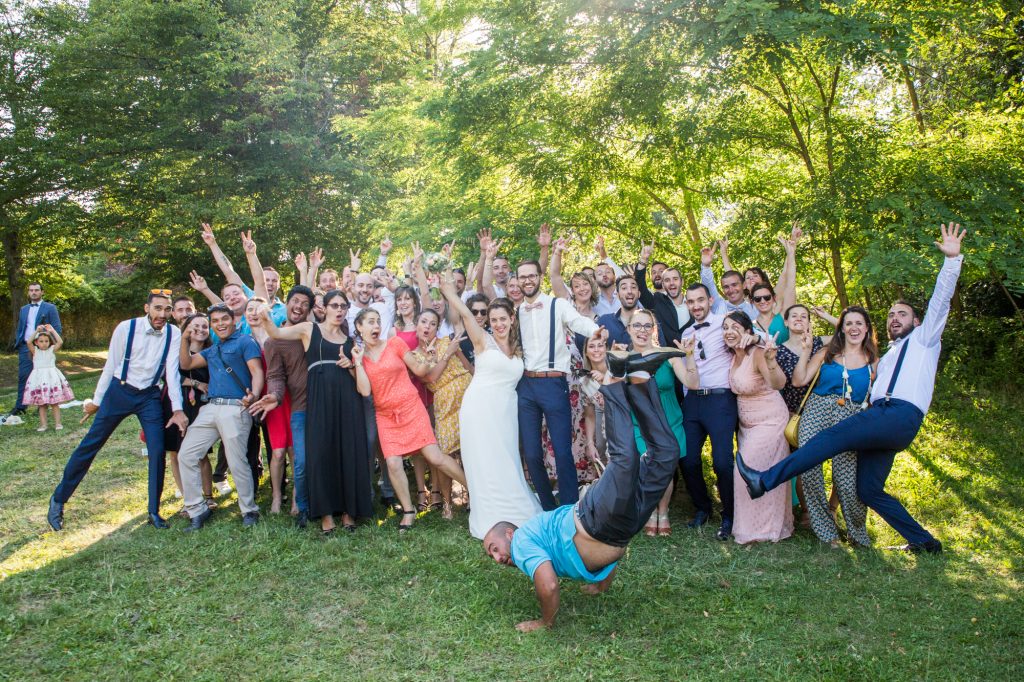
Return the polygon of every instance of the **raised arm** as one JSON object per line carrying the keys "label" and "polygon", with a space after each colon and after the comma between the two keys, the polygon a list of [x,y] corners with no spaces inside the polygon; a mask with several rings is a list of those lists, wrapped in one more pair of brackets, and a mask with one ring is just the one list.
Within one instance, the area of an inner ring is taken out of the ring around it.
{"label": "raised arm", "polygon": [[435,336],[435,339],[423,349],[421,354],[424,359],[420,359],[414,351],[410,350],[406,351],[403,355],[403,359],[407,367],[417,378],[424,379],[430,372],[436,363],[429,360],[430,356],[436,353],[436,344],[437,340]]}
{"label": "raised arm", "polygon": [[298,284],[304,286],[310,286],[308,280],[308,260],[306,254],[300,251],[294,258],[294,262],[298,275]]}
{"label": "raised arm", "polygon": [[190,352],[191,330],[187,329],[182,331],[179,347],[179,368],[186,371],[207,366],[206,358],[199,354],[193,356]]}
{"label": "raised arm", "polygon": [[548,223],[543,223],[540,227],[538,234],[537,240],[539,247],[539,261],[542,273],[548,270],[549,254],[551,243],[551,232]]}
{"label": "raised arm", "polygon": [[252,238],[251,230],[247,233],[240,233],[242,244],[253,281],[253,291],[255,296],[269,301],[269,296],[266,285],[263,267],[258,258],[256,251],[256,245]]}
{"label": "raised arm", "polygon": [[270,318],[270,310],[269,306],[262,306],[258,320],[255,326],[261,327],[267,334],[271,338],[281,340],[297,340],[302,341],[304,348],[308,348],[311,337],[313,323],[308,321],[293,325],[277,327]]}
{"label": "raised arm", "polygon": [[786,254],[783,268],[778,285],[775,313],[780,314],[796,302],[796,259],[795,255],[798,242],[802,233],[799,227],[794,223],[790,239],[780,238]]}
{"label": "raised arm", "polygon": [[204,296],[213,305],[220,304],[223,300],[209,288],[205,279],[193,269],[190,274],[190,284],[193,289]]}
{"label": "raised arm", "polygon": [[418,242],[414,242],[412,246],[413,250],[412,265],[412,270],[419,293],[422,307],[426,307],[429,302],[433,300],[430,291],[430,287],[429,280],[424,265],[424,254]]}
{"label": "raised arm", "polygon": [[441,354],[437,361],[431,368],[422,378],[423,382],[428,384],[438,380],[447,367],[448,364],[459,351],[459,343],[465,335],[457,335],[454,339],[449,340],[445,352]]}
{"label": "raised arm", "polygon": [[803,387],[809,385],[823,363],[827,348],[822,348],[812,356],[813,343],[814,337],[812,331],[808,330],[801,336],[801,351],[799,359],[792,376],[791,382],[794,387]]}
{"label": "raised arm", "polygon": [[595,250],[601,262],[602,262],[608,265],[613,269],[616,279],[624,275],[625,273],[614,260],[609,258],[606,249],[603,235],[599,235],[595,242]]}
{"label": "raised arm", "polygon": [[705,247],[701,249],[701,257],[700,280],[708,289],[712,302],[712,312],[718,312],[715,305],[719,300],[719,294],[712,266],[714,255],[713,249]]}
{"label": "raised arm", "polygon": [[759,370],[767,383],[775,390],[780,390],[785,387],[787,378],[784,371],[777,361],[777,347],[775,343],[775,335],[767,339],[763,350],[759,348],[754,350],[756,360]]}
{"label": "raised arm", "polygon": [[655,298],[648,286],[646,280],[646,271],[651,257],[653,253],[653,241],[649,244],[642,247],[634,272],[634,276],[638,285],[640,301],[644,308],[649,310],[653,310],[655,306]]}
{"label": "raised arm", "polygon": [[49,324],[45,324],[45,329],[54,337],[54,341],[53,348],[54,352],[60,350],[63,345],[63,340],[60,334],[56,328]]}
{"label": "raised arm", "polygon": [[728,253],[728,249],[729,241],[727,237],[724,237],[718,241],[718,245],[723,267],[723,271],[728,271],[733,269]]}
{"label": "raised arm", "polygon": [[317,278],[319,269],[323,264],[323,248],[317,247],[310,252],[309,261],[309,268],[306,279],[309,287],[313,288],[318,286]]}
{"label": "raised arm", "polygon": [[479,230],[477,235],[480,251],[478,262],[478,267],[475,273],[476,278],[472,287],[478,292],[484,292],[483,286],[484,266],[486,258],[487,246],[491,242],[489,229]]}
{"label": "raised arm", "polygon": [[553,254],[550,260],[549,269],[549,278],[553,295],[557,298],[564,298],[572,302],[572,297],[571,292],[566,285],[561,272],[562,262],[562,254],[566,248],[567,243],[564,237],[560,237],[554,244]]}
{"label": "raised arm", "polygon": [[441,278],[439,286],[441,292],[448,302],[449,309],[456,312],[461,320],[467,335],[472,342],[476,353],[482,353],[486,348],[487,332],[479,326],[471,312],[456,292],[452,273],[449,268]]}
{"label": "raised arm", "polygon": [[496,297],[496,292],[494,288],[493,262],[503,241],[494,242],[489,240],[486,247],[484,264],[482,282],[482,292],[492,300]]}
{"label": "raised arm", "polygon": [[939,344],[948,319],[950,304],[962,266],[961,245],[966,232],[959,224],[950,223],[949,225],[941,225],[941,239],[934,243],[945,256],[945,260],[939,272],[934,290],[929,301],[925,317],[921,322],[920,341],[927,346],[934,346]]}
{"label": "raised arm", "polygon": [[370,397],[372,392],[370,381],[363,365],[364,353],[362,348],[355,344],[352,349],[352,360],[355,367],[355,375],[357,391],[362,397]]}
{"label": "raised arm", "polygon": [[225,277],[227,283],[235,284],[239,286],[244,286],[240,277],[235,271],[230,261],[220,248],[217,242],[211,226],[207,223],[202,223],[202,238],[210,250],[216,263]]}

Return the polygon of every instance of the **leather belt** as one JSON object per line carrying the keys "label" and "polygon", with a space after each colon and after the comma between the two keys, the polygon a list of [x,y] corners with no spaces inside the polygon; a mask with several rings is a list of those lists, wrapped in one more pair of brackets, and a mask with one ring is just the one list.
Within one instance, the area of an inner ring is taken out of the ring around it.
{"label": "leather belt", "polygon": [[691,390],[688,392],[700,396],[730,394],[732,390],[724,388],[713,388],[709,389],[701,389]]}
{"label": "leather belt", "polygon": [[539,372],[533,371],[525,371],[523,375],[532,378],[562,378],[566,376],[566,372],[554,371],[543,371]]}
{"label": "leather belt", "polygon": [[218,398],[210,398],[208,401],[209,404],[216,405],[243,406],[243,401],[240,399]]}

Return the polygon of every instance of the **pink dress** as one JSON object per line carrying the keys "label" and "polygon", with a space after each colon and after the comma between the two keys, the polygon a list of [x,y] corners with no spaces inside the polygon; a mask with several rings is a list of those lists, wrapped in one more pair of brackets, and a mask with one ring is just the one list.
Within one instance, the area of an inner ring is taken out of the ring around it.
{"label": "pink dress", "polygon": [[[737,367],[735,363],[730,370],[731,390],[736,394],[739,420],[738,447],[746,463],[754,469],[765,470],[788,456],[790,451],[784,433],[789,417],[789,411],[780,393],[769,386],[755,366],[753,356],[748,354]],[[761,541],[775,542],[791,536],[794,527],[789,485],[780,486],[756,500],[751,499],[742,478],[734,470],[734,486],[735,504],[733,534],[736,542],[740,544]]]}
{"label": "pink dress", "polygon": [[374,362],[368,355],[364,356],[363,366],[370,381],[381,450],[384,458],[416,454],[424,447],[437,442],[432,429],[426,407],[422,403],[410,378],[408,370],[403,358],[410,348],[400,336],[390,338],[378,360]]}

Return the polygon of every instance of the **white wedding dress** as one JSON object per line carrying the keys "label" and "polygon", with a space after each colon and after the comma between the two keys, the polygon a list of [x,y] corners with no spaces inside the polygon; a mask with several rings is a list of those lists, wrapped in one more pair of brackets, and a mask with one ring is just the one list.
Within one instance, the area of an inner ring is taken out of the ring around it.
{"label": "white wedding dress", "polygon": [[523,361],[519,356],[507,357],[492,338],[488,336],[486,350],[476,355],[474,376],[464,395],[459,415],[462,459],[470,498],[469,530],[472,536],[481,539],[494,524],[504,520],[518,526],[542,511],[539,501],[525,480],[519,450],[518,405],[516,387],[524,371]]}

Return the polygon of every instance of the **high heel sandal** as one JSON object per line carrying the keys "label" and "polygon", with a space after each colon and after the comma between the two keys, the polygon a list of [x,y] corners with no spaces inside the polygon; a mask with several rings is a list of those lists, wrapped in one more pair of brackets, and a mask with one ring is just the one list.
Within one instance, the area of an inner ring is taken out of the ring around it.
{"label": "high heel sandal", "polygon": [[[428,490],[424,489],[417,492],[420,499],[417,504],[417,512],[427,512],[432,508],[429,500],[430,494]],[[414,513],[412,512],[405,512],[404,507],[401,513]]]}
{"label": "high heel sandal", "polygon": [[658,535],[659,527],[659,515],[657,511],[654,511],[649,518],[644,527],[644,532],[647,537],[655,537]]}
{"label": "high heel sandal", "polygon": [[445,520],[453,520],[453,507],[451,501],[444,501],[442,505],[441,517]]}
{"label": "high heel sandal", "polygon": [[444,505],[443,497],[440,492],[433,491],[435,492],[431,492],[431,497],[436,496],[442,500],[438,501],[431,501],[430,508],[432,510],[439,510],[443,509]]}
{"label": "high heel sandal", "polygon": [[658,536],[671,536],[672,532],[668,511],[663,514],[659,513],[658,532]]}
{"label": "high heel sandal", "polygon": [[[406,533],[412,528],[413,524],[412,522],[408,523],[399,523],[398,528],[398,533]],[[416,515],[416,511],[408,511],[403,508],[402,513],[403,518],[410,515],[412,516],[414,522]]]}

